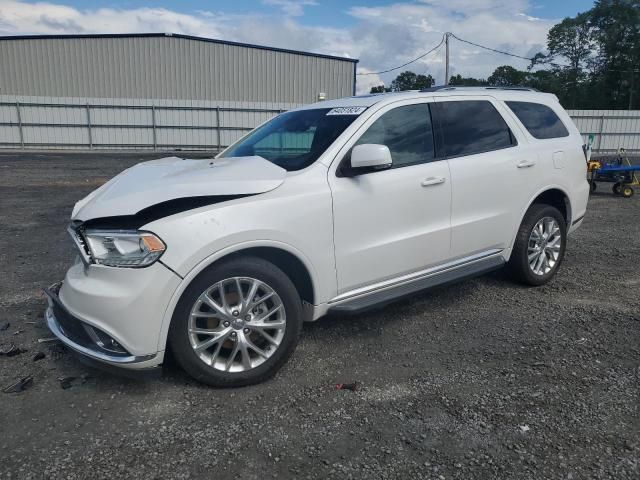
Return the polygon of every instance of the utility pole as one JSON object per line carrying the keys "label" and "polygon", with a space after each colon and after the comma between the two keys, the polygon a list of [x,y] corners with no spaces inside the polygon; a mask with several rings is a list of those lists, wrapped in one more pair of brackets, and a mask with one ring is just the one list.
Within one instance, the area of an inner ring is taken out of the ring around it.
{"label": "utility pole", "polygon": [[449,40],[450,32],[446,32],[445,35],[445,77],[444,84],[445,86],[449,84]]}
{"label": "utility pole", "polygon": [[632,110],[633,106],[634,85],[634,76],[635,70],[632,69],[630,73],[631,73],[630,87],[629,92],[629,99],[628,110]]}

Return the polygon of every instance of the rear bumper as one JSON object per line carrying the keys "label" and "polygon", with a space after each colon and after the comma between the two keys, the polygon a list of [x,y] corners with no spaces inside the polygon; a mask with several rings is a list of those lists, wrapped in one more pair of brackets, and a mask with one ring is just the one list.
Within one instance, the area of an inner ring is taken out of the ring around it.
{"label": "rear bumper", "polygon": [[[152,369],[161,365],[163,358],[163,352],[145,355],[134,355],[125,350],[121,345],[118,339],[109,335],[70,313],[60,300],[58,294],[63,282],[59,282],[44,290],[48,298],[48,307],[45,313],[45,319],[50,330],[63,344],[78,353],[93,361],[112,366],[137,370]],[[110,338],[115,344],[110,344],[104,341]]]}

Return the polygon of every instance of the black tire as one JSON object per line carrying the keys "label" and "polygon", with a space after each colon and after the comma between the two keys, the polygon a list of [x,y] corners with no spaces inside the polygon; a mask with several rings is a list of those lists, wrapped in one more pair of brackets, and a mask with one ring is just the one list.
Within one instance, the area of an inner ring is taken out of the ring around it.
{"label": "black tire", "polygon": [[633,187],[627,185],[623,185],[621,189],[621,195],[625,198],[629,198],[633,196],[634,195],[634,191]]}
{"label": "black tire", "polygon": [[[193,280],[182,295],[173,314],[169,334],[169,343],[176,359],[180,366],[197,381],[216,387],[236,387],[259,383],[271,377],[284,365],[296,348],[303,323],[303,315],[301,299],[294,285],[287,275],[270,262],[257,257],[238,257],[210,266]],[[190,343],[188,331],[188,324],[192,307],[203,292],[220,281],[231,277],[249,277],[257,279],[267,284],[275,291],[283,302],[286,318],[285,332],[280,344],[270,357],[254,368],[240,372],[227,372],[216,369],[204,363],[196,354]]]}
{"label": "black tire", "polygon": [[[566,223],[564,217],[557,208],[544,204],[533,204],[526,213],[517,234],[511,256],[508,265],[508,269],[515,280],[526,285],[539,286],[545,284],[551,280],[556,273],[564,257],[566,246]],[[554,265],[549,272],[541,275],[535,274],[529,264],[528,257],[528,250],[529,240],[533,229],[539,221],[546,217],[550,217],[556,220],[560,229],[561,238],[559,256]]]}
{"label": "black tire", "polygon": [[590,192],[595,192],[597,190],[597,186],[595,181],[591,181],[590,184]]}
{"label": "black tire", "polygon": [[620,195],[622,190],[622,184],[619,182],[617,182],[613,185],[612,190],[615,195]]}

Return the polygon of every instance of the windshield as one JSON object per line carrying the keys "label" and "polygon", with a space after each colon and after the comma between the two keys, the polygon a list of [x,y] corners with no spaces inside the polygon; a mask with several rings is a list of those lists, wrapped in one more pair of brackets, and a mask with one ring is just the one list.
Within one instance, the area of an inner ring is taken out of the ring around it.
{"label": "windshield", "polygon": [[365,110],[362,106],[353,108],[314,109],[295,111],[281,114],[255,130],[223,153],[220,157],[260,156],[289,171],[300,170],[314,163],[319,157],[348,126]]}

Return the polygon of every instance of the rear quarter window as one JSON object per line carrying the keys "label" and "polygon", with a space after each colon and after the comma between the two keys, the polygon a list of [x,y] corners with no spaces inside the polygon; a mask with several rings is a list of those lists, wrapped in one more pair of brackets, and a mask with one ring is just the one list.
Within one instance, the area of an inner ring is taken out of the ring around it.
{"label": "rear quarter window", "polygon": [[555,112],[549,107],[542,104],[527,102],[507,101],[506,104],[514,113],[533,137],[537,139],[548,139],[565,137],[569,136],[569,132]]}
{"label": "rear quarter window", "polygon": [[434,104],[436,115],[442,134],[443,143],[440,153],[446,157],[464,156],[507,148],[517,144],[509,128],[500,114],[490,102],[485,100],[464,100],[462,101],[441,101]]}

